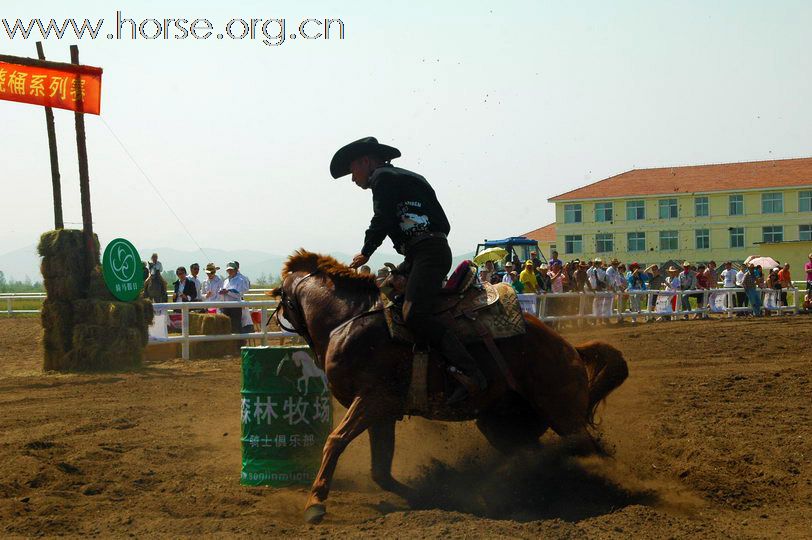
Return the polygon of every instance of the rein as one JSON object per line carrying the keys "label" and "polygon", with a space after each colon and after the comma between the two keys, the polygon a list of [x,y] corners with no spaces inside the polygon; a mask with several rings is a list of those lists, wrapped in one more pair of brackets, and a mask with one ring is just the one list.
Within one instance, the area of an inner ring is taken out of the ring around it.
{"label": "rein", "polygon": [[[299,279],[294,285],[289,298],[282,287],[280,302],[274,310],[268,320],[270,322],[275,315],[280,328],[286,332],[295,333],[303,337],[311,349],[315,349],[313,341],[308,331],[301,305],[295,301],[298,288],[305,281],[319,272],[312,272]],[[279,309],[283,304],[294,313],[296,317],[304,327],[301,331],[292,325],[288,327],[283,324],[279,317]]]}

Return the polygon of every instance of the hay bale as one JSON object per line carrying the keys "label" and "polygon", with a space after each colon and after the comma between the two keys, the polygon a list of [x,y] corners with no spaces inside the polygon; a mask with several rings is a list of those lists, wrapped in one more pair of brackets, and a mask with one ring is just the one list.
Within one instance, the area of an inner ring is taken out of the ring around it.
{"label": "hay bale", "polygon": [[143,347],[140,334],[135,328],[112,328],[108,326],[87,324],[78,324],[74,327],[73,338],[73,348],[70,355],[68,370],[85,371],[99,371],[123,369],[129,369],[140,365],[143,357]]}
{"label": "hay bale", "polygon": [[43,339],[44,359],[44,370],[48,371],[61,369],[65,356],[71,351],[72,346],[74,319],[74,313],[71,303],[46,299],[43,304],[41,315],[41,321],[44,331]]}
{"label": "hay bale", "polygon": [[[226,316],[221,314],[195,313],[189,313],[189,331],[191,335],[216,335],[231,334],[231,329],[230,319]],[[198,359],[205,358],[213,358],[236,354],[239,350],[239,342],[235,341],[217,341],[215,342],[199,342],[190,344],[190,357]]]}
{"label": "hay bale", "polygon": [[88,263],[84,232],[77,230],[46,231],[41,237],[37,252],[43,257],[41,269],[48,298],[42,309],[42,323],[45,333],[44,339],[45,359],[44,366],[46,370],[75,371],[129,369],[140,365],[148,338],[148,328],[153,319],[152,304],[144,301],[128,302],[117,302],[105,285],[99,259],[99,240],[94,234],[95,258]]}

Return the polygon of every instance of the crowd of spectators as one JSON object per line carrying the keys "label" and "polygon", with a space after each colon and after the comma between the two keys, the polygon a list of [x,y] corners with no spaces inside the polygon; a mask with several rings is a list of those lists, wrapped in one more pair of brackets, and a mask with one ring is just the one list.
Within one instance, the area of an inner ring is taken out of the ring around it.
{"label": "crowd of spectators", "polygon": [[[789,263],[767,270],[760,265],[725,262],[720,269],[715,261],[697,264],[685,261],[678,267],[672,263],[665,268],[652,264],[644,268],[637,261],[626,264],[617,259],[605,260],[599,257],[589,260],[576,259],[565,263],[558,258],[558,252],[553,251],[547,264],[540,261],[536,252],[531,252],[529,259],[519,265],[515,259],[505,261],[500,269],[493,261],[488,261],[479,268],[480,281],[493,283],[509,283],[519,293],[552,294],[566,292],[624,292],[654,290],[685,291],[697,291],[682,295],[682,311],[692,311],[692,298],[696,308],[702,308],[705,296],[702,291],[720,288],[743,288],[734,295],[735,307],[750,307],[754,315],[762,314],[762,296],[758,289],[777,290],[780,306],[787,306],[787,290],[793,287]],[[805,267],[807,288],[803,308],[808,309],[812,304],[812,252]],[[627,295],[630,311],[639,311],[644,297],[637,295]],[[596,312],[600,310],[601,298],[595,297]]]}
{"label": "crowd of spectators", "polygon": [[[178,266],[175,271],[176,280],[173,284],[172,302],[185,302],[242,301],[251,287],[250,280],[240,272],[239,261],[233,261],[226,264],[226,277],[222,278],[216,273],[221,268],[210,261],[205,268],[206,278],[201,280],[199,276],[201,266],[195,262],[189,266],[190,274],[184,266]],[[148,261],[145,271],[145,295],[155,303],[165,303],[168,299],[166,280],[162,277],[163,267],[155,252]],[[229,317],[233,333],[247,333],[252,331],[253,325],[248,308],[233,307],[218,310]]]}

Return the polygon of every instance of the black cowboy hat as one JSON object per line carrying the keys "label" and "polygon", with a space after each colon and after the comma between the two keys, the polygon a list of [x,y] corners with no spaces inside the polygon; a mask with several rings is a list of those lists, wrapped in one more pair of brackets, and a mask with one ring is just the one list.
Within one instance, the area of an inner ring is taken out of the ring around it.
{"label": "black cowboy hat", "polygon": [[375,137],[366,137],[350,143],[339,149],[332,158],[330,165],[330,172],[333,178],[337,179],[350,173],[350,163],[357,158],[367,155],[373,155],[384,161],[388,161],[401,156],[401,152],[396,148],[379,143]]}

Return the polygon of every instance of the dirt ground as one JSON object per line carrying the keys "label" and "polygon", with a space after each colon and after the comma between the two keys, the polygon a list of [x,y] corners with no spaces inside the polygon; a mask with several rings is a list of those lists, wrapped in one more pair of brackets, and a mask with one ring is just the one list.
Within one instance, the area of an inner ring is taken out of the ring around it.
{"label": "dirt ground", "polygon": [[154,362],[135,372],[86,375],[42,374],[41,331],[37,319],[0,320],[0,533],[3,537],[55,535],[117,537],[259,536],[394,538],[469,537],[506,538],[812,538],[812,448],[811,317],[800,316],[755,320],[678,321],[568,332],[574,342],[600,338],[622,349],[630,365],[630,377],[600,411],[599,436],[612,457],[572,458],[562,451],[555,435],[546,435],[544,452],[507,459],[495,454],[472,425],[435,423],[410,418],[399,424],[394,473],[424,495],[416,506],[376,488],[369,478],[369,453],[365,436],[353,443],[341,460],[324,524],[315,527],[301,524],[306,490],[240,487],[239,362],[235,359]]}

